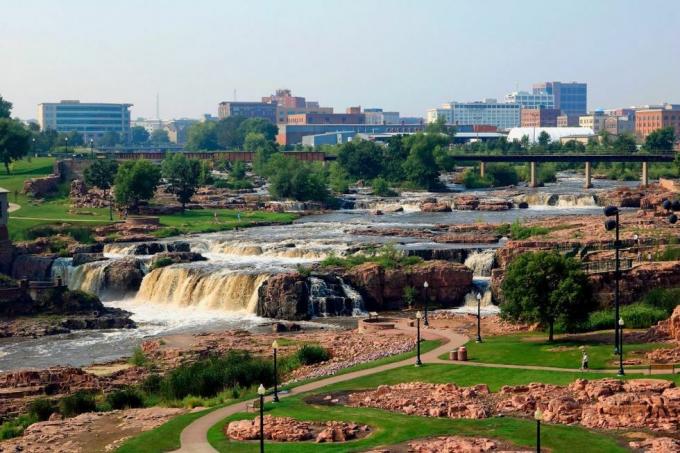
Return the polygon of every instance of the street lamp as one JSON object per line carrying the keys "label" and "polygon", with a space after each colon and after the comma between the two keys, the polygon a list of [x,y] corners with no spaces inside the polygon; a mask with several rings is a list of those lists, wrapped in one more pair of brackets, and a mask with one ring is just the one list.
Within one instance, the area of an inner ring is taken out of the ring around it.
{"label": "street lamp", "polygon": [[420,356],[420,321],[422,317],[422,314],[419,310],[416,314],[417,337],[417,357],[415,365],[417,367],[421,366],[422,364]]}
{"label": "street lamp", "polygon": [[[619,216],[620,210],[615,206],[607,206],[604,210],[604,215],[607,217],[616,217],[613,219],[607,219],[605,222],[605,227],[607,231],[615,230],[615,244],[614,242],[615,253],[615,320],[620,318],[619,309],[619,297],[620,275],[620,260],[619,251],[620,247],[619,234],[619,226],[620,228]],[[615,322],[615,335],[614,342],[615,346],[614,353],[618,354],[619,335],[618,326]]]}
{"label": "street lamp", "polygon": [[68,137],[66,137],[64,138],[65,142],[65,153],[68,154]]}
{"label": "street lamp", "polygon": [[261,383],[257,391],[259,396],[260,408],[260,453],[264,453],[264,401],[265,389]]}
{"label": "street lamp", "polygon": [[94,142],[93,138],[90,138],[91,157],[91,159],[94,159]]}
{"label": "street lamp", "polygon": [[272,401],[275,402],[279,402],[278,391],[277,365],[277,353],[279,346],[276,340],[272,344],[273,353],[274,371],[274,393]]}
{"label": "street lamp", "polygon": [[620,343],[619,344],[619,367],[618,376],[624,376],[623,359],[623,336],[624,320],[620,317],[618,321]]}
{"label": "street lamp", "polygon": [[537,408],[534,414],[534,417],[536,421],[536,453],[540,453],[541,449],[540,443],[541,437],[540,431],[542,415],[543,415],[540,409]]}
{"label": "street lamp", "polygon": [[477,305],[477,337],[476,341],[477,343],[481,343],[482,342],[481,331],[481,302],[482,296],[480,292],[479,291],[476,295]]}
{"label": "street lamp", "polygon": [[424,308],[424,323],[423,321],[424,326],[429,326],[428,315],[428,306],[429,302],[428,291],[429,285],[427,281],[426,280],[423,284],[424,290],[425,303]]}

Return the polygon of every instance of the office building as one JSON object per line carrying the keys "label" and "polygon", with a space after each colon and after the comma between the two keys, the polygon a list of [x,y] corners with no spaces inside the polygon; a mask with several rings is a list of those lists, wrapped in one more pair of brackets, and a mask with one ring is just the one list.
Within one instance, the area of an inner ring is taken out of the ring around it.
{"label": "office building", "polygon": [[277,105],[274,104],[259,102],[246,102],[224,101],[219,104],[218,111],[218,117],[222,119],[233,116],[240,116],[248,118],[262,118],[276,125]]}
{"label": "office building", "polygon": [[361,106],[351,106],[346,108],[346,113],[349,114],[361,114],[362,112]]}
{"label": "office building", "polygon": [[307,107],[307,103],[305,97],[293,96],[290,89],[277,89],[275,93],[270,96],[262,97],[262,103],[273,104],[281,107],[296,108],[302,108]]}
{"label": "office building", "polygon": [[635,132],[638,138],[643,140],[652,132],[661,128],[670,127],[674,128],[676,138],[680,136],[680,105],[665,104],[663,108],[642,109],[635,112]]}
{"label": "office building", "polygon": [[193,119],[183,118],[181,119],[177,119],[165,122],[163,129],[167,131],[170,142],[180,145],[184,145],[187,141],[188,137],[188,131],[191,125],[198,123],[200,121]]}
{"label": "office building", "polygon": [[291,107],[277,106],[276,112],[277,120],[277,124],[288,124],[288,119],[291,115],[304,114],[333,114],[333,107],[319,107],[317,102],[315,107],[306,106],[304,107]]}
{"label": "office building", "polygon": [[128,141],[130,137],[130,108],[133,104],[96,103],[82,103],[77,100],[63,100],[58,103],[42,103],[38,105],[38,120],[41,130],[54,130],[60,133],[73,131],[82,134],[85,141],[96,140],[108,132],[115,132],[121,135],[122,141]]}
{"label": "office building", "polygon": [[371,108],[369,109],[364,109],[365,121],[366,124],[400,124],[400,116],[399,112],[386,112],[379,108]]}
{"label": "office building", "polygon": [[553,109],[555,106],[555,98],[553,94],[550,94],[544,91],[535,91],[531,93],[523,91],[517,91],[506,95],[505,101],[511,103],[517,103],[523,108],[542,108]]}
{"label": "office building", "polygon": [[579,127],[579,116],[573,115],[566,115],[562,114],[557,117],[557,127]]}
{"label": "office building", "polygon": [[447,124],[454,125],[488,125],[495,126],[499,129],[507,129],[519,126],[521,121],[520,113],[521,109],[520,105],[516,103],[499,102],[495,99],[487,99],[483,101],[469,102],[453,102],[445,104],[440,108],[436,109],[430,109],[427,113],[427,123],[436,122],[439,117],[444,118]]}
{"label": "office building", "polygon": [[594,112],[588,115],[579,116],[579,127],[592,129],[592,131],[596,134],[605,129],[605,119],[607,118],[602,110],[597,112]]}
{"label": "office building", "polygon": [[282,145],[293,145],[301,143],[304,136],[331,133],[345,132],[376,134],[386,133],[405,134],[420,132],[424,130],[424,125],[411,125],[407,126],[399,125],[377,125],[355,124],[288,124],[284,125],[280,125],[278,129],[277,142]]}
{"label": "office building", "polygon": [[552,108],[537,108],[521,108],[521,127],[557,127],[557,119],[559,115],[559,110]]}
{"label": "office building", "polygon": [[300,125],[305,124],[365,124],[365,118],[364,114],[348,113],[344,114],[338,113],[323,114],[319,113],[304,113],[298,114],[289,115],[288,118],[287,124],[296,124]]}
{"label": "office building", "polygon": [[565,115],[585,115],[587,112],[587,84],[576,82],[567,83],[559,82],[545,82],[534,84],[532,88],[532,93],[546,93],[554,96],[554,107],[558,109]]}
{"label": "office building", "polygon": [[623,116],[607,115],[604,121],[604,130],[608,133],[612,135],[617,135],[627,133],[635,133],[635,121],[627,116]]}
{"label": "office building", "polygon": [[573,137],[587,137],[591,138],[595,135],[590,128],[554,127],[539,128],[535,127],[525,128],[521,127],[511,129],[506,139],[510,142],[515,141],[520,141],[526,136],[530,144],[537,143],[542,133],[544,132],[548,134],[551,142],[565,142],[575,138]]}
{"label": "office building", "polygon": [[135,120],[133,120],[131,126],[134,127],[142,127],[150,134],[158,130],[163,129],[164,125],[163,121],[159,119],[148,119],[140,117]]}

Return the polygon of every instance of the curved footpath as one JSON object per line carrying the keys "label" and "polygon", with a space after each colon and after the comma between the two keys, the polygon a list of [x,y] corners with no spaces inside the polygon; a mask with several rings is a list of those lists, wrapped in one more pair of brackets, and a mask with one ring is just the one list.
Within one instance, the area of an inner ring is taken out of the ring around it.
{"label": "curved footpath", "polygon": [[[616,374],[617,370],[607,369],[582,371],[578,369],[520,365],[497,364],[474,362],[456,362],[440,359],[439,356],[446,354],[451,350],[467,343],[470,339],[464,335],[441,329],[426,328],[421,330],[423,338],[429,340],[442,340],[442,345],[426,353],[421,354],[422,363],[430,363],[484,367],[570,372],[584,374],[591,372]],[[218,453],[209,443],[207,439],[208,430],[221,420],[239,412],[246,412],[248,403],[253,400],[243,401],[215,410],[196,420],[186,427],[181,434],[181,448],[172,453]],[[414,364],[414,357],[404,360],[371,368],[326,378],[292,388],[289,392],[284,394],[280,393],[278,397],[283,398],[319,389],[326,386],[393,369]],[[404,322],[397,325],[397,329],[414,335],[416,328],[404,326]],[[638,374],[645,374],[645,370],[634,370],[628,372]],[[265,401],[271,401],[271,397],[267,397]]]}

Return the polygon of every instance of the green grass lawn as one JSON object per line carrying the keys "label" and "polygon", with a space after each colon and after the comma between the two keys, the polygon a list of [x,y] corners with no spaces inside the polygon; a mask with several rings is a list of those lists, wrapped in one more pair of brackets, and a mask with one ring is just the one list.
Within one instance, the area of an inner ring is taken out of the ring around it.
{"label": "green grass lawn", "polygon": [[[160,237],[164,237],[192,233],[206,233],[233,229],[237,227],[244,228],[259,225],[257,224],[279,223],[283,224],[290,223],[298,217],[295,213],[278,213],[262,211],[241,211],[230,209],[202,209],[200,210],[189,210],[182,214],[160,216],[160,222],[163,227],[154,234]],[[216,212],[218,217],[218,223],[213,217]],[[240,221],[237,219],[240,212]]]}
{"label": "green grass lawn", "polygon": [[[469,360],[489,363],[545,366],[563,368],[580,368],[582,354],[579,346],[585,346],[589,359],[589,368],[594,369],[618,368],[618,356],[613,355],[613,340],[608,343],[586,340],[587,336],[568,339],[556,338],[554,342],[549,343],[545,334],[518,334],[490,337],[486,337],[482,343],[476,343],[472,341],[466,344]],[[669,346],[661,343],[626,344],[624,334],[624,358],[642,357],[644,352]],[[606,332],[606,339],[613,337],[613,333]]]}

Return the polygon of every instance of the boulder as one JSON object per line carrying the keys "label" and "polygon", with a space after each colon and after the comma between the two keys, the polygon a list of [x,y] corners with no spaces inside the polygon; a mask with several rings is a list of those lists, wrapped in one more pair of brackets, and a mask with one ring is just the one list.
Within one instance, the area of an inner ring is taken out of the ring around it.
{"label": "boulder", "polygon": [[113,260],[105,267],[104,272],[103,288],[106,293],[113,295],[122,297],[134,295],[138,290],[144,276],[143,261],[133,258],[125,258],[118,260]]}
{"label": "boulder", "polygon": [[444,203],[421,203],[420,208],[421,212],[451,212],[451,208],[448,204]]}
{"label": "boulder", "polygon": [[204,257],[199,253],[195,252],[172,252],[163,252],[155,254],[151,260],[150,264],[152,267],[160,260],[164,260],[168,259],[172,261],[173,264],[181,263],[185,263],[199,261],[204,261],[208,259]]}
{"label": "boulder", "polygon": [[306,278],[298,273],[285,273],[272,276],[263,283],[258,290],[258,300],[256,311],[258,316],[278,319],[295,320],[309,319],[308,306],[308,289],[306,283]]}
{"label": "boulder", "polygon": [[27,255],[20,255],[15,258],[12,265],[12,277],[16,279],[23,279],[43,281],[51,280],[51,268],[54,261],[58,257],[55,255],[44,255],[46,256],[26,254]]}
{"label": "boulder", "polygon": [[109,258],[104,257],[103,253],[76,253],[73,257],[72,263],[71,265],[75,267],[91,262],[98,261],[106,260]]}

